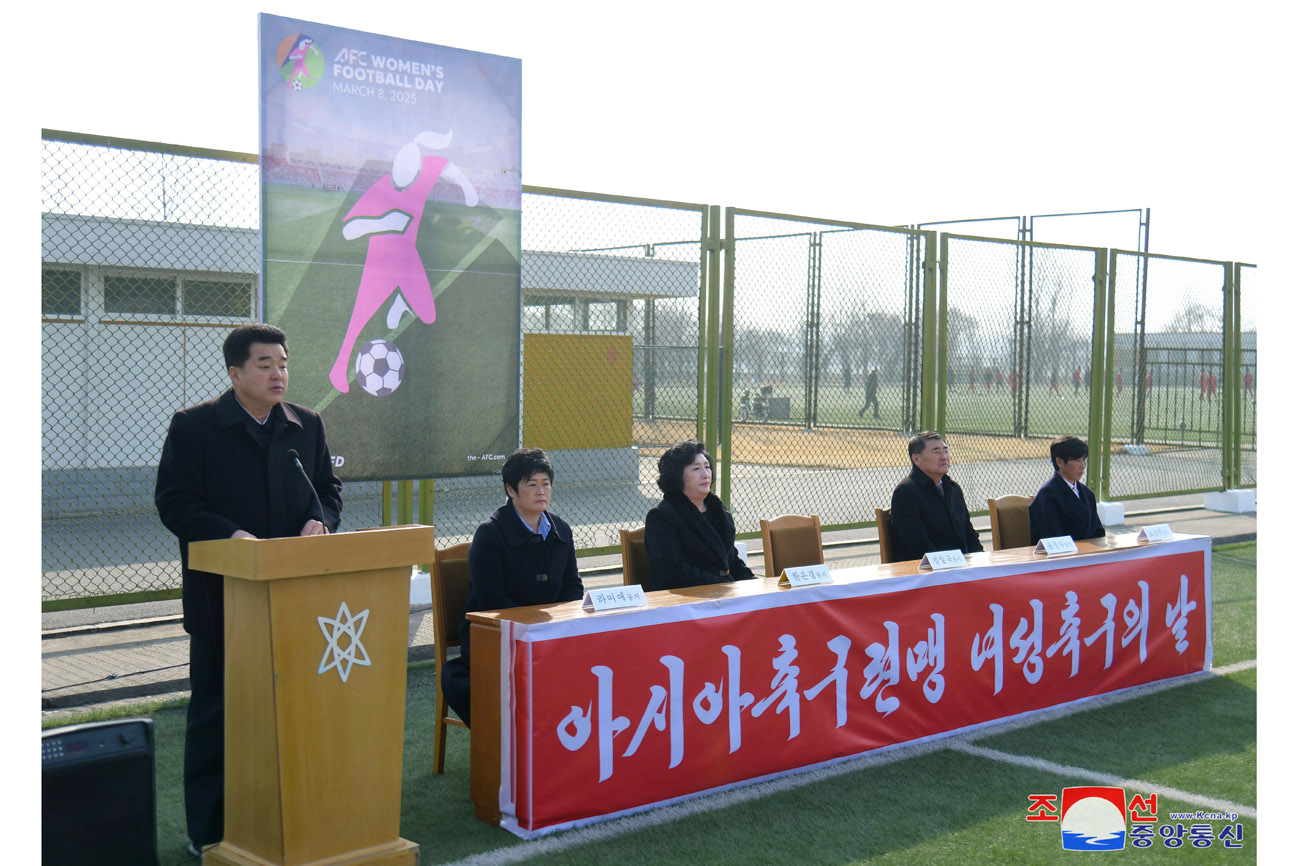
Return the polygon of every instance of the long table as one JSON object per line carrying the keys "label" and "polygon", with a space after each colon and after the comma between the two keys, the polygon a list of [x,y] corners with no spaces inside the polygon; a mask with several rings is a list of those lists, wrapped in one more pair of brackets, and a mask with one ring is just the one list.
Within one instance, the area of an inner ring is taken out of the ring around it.
{"label": "long table", "polygon": [[1147,544],[1130,535],[1079,542],[1077,554],[1049,558],[1025,548],[969,555],[966,568],[923,572],[916,561],[836,570],[831,584],[782,589],[774,577],[646,594],[647,607],[589,613],[576,603],[470,613],[472,652],[471,794],[477,817],[527,838],[845,759],[885,747],[931,739],[1151,682],[1195,673],[1212,666],[1210,538],[1177,534],[1171,540]]}

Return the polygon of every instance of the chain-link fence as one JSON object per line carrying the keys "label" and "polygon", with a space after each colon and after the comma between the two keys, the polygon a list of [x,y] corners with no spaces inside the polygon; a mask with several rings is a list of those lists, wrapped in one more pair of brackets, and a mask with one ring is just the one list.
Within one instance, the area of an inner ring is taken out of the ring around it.
{"label": "chain-link fence", "polygon": [[1051,438],[1065,434],[1088,436],[1094,423],[1091,395],[1096,297],[1095,279],[1100,251],[1089,248],[945,235],[941,245],[942,299],[945,364],[941,421],[953,451],[954,477],[962,484],[971,512],[986,510],[988,499],[1011,493],[1030,495],[1052,473],[1047,449]]}
{"label": "chain-link fence", "polygon": [[1224,293],[1231,280],[1223,263],[1117,251],[1113,253],[1114,317],[1110,386],[1112,403],[1110,434],[1112,448],[1108,495],[1118,498],[1214,489],[1223,485],[1224,391],[1230,384],[1224,378]]}
{"label": "chain-link fence", "polygon": [[739,532],[757,532],[760,519],[787,513],[818,514],[823,526],[870,523],[876,505],[886,505],[907,461],[904,436],[920,424],[921,382],[921,304],[927,248],[933,233],[818,221],[735,210],[729,212],[733,320],[731,324],[730,450],[729,484],[726,489]]}
{"label": "chain-link fence", "polygon": [[[609,548],[657,502],[656,458],[672,442],[698,435],[712,440],[720,485],[742,532],[757,532],[760,517],[817,512],[824,526],[864,525],[907,471],[906,438],[927,425],[946,430],[972,512],[990,496],[1034,490],[1046,474],[1046,438],[1067,431],[1115,443],[1109,496],[1123,497],[1219,487],[1235,471],[1246,485],[1255,481],[1255,268],[1231,265],[1241,296],[1238,381],[1224,381],[1223,263],[1134,254],[1112,254],[1115,338],[1094,332],[1095,251],[727,209],[725,230],[717,207],[526,187],[522,203],[522,445],[545,447],[557,466],[555,509],[573,524],[580,549]],[[47,132],[42,155],[42,595],[49,606],[174,595],[180,585],[176,541],[158,522],[152,496],[157,461],[171,412],[219,394],[228,384],[219,349],[229,328],[259,318],[259,194],[256,156]],[[467,540],[483,517],[505,500],[497,475],[411,483],[347,483],[343,529],[419,518],[435,523],[441,544]],[[1236,387],[1236,417],[1225,449],[1223,394]],[[1094,382],[1111,400],[1111,428],[1103,431]]]}
{"label": "chain-link fence", "polygon": [[259,259],[257,237],[258,194],[255,158],[188,149],[163,152],[70,136],[42,141],[42,501],[43,598],[60,598],[173,589],[178,583],[176,540],[157,521],[152,498],[156,465],[170,412],[218,393],[226,379],[220,360],[220,345],[230,327],[253,319]]}
{"label": "chain-link fence", "polygon": [[[524,187],[521,270],[523,347],[522,445],[545,449],[557,469],[553,509],[571,523],[579,549],[617,546],[619,529],[639,526],[661,495],[655,485],[657,458],[670,443],[696,435],[699,402],[701,265],[705,212],[703,206]],[[437,479],[433,485],[432,517],[441,544],[469,540],[477,524],[506,500],[498,475],[469,479]]]}
{"label": "chain-link fence", "polygon": [[[159,523],[152,500],[156,464],[172,411],[218,395],[229,383],[221,361],[221,344],[231,327],[259,319],[257,277],[260,267],[258,170],[255,156],[109,140],[91,136],[48,134],[42,156],[42,327],[43,363],[42,531],[43,598],[49,601],[108,597],[133,600],[174,592],[179,584],[176,540]],[[704,207],[542,190],[525,195],[521,276],[523,304],[523,445],[546,447],[558,467],[556,508],[574,523],[580,548],[616,545],[618,528],[638,525],[658,497],[652,464],[667,443],[696,434],[699,411],[701,261]],[[441,543],[467,540],[481,520],[504,500],[498,475],[425,482],[422,514],[437,525]],[[421,508],[411,485],[350,482],[345,487],[344,530],[376,525]]]}

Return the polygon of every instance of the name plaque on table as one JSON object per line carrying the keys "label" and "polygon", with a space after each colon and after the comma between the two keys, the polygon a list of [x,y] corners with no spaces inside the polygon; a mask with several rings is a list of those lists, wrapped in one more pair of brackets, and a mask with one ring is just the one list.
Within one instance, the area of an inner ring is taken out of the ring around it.
{"label": "name plaque on table", "polygon": [[1041,539],[1035,548],[1034,553],[1045,553],[1050,557],[1077,553],[1078,549],[1074,539],[1068,535],[1064,536],[1045,538]]}
{"label": "name plaque on table", "polygon": [[787,568],[782,572],[779,585],[783,587],[790,587],[807,586],[833,583],[833,579],[827,565],[823,564]]}
{"label": "name plaque on table", "polygon": [[1138,534],[1138,541],[1153,542],[1170,540],[1173,535],[1171,528],[1168,524],[1158,524],[1142,528]]}
{"label": "name plaque on table", "polygon": [[941,570],[962,567],[967,565],[964,553],[958,549],[929,552],[922,557],[919,568],[924,569]]}
{"label": "name plaque on table", "polygon": [[603,611],[642,606],[647,604],[644,591],[640,585],[635,584],[627,586],[619,586],[588,590],[584,595],[582,606],[583,611]]}

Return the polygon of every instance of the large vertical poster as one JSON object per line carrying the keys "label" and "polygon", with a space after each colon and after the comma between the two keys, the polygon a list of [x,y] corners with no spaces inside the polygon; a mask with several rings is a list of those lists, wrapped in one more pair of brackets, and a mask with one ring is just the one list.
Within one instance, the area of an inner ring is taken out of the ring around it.
{"label": "large vertical poster", "polygon": [[263,319],[287,331],[291,358],[289,399],[322,412],[341,477],[352,480],[430,477],[479,473],[493,468],[519,441],[521,63],[512,59],[264,14],[259,17],[260,40]]}

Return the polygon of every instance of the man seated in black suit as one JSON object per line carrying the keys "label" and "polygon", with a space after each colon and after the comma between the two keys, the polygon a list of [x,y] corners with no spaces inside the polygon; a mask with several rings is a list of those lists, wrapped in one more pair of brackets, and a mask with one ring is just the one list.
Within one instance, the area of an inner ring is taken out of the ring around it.
{"label": "man seated in black suit", "polygon": [[972,525],[961,488],[947,475],[950,465],[950,451],[942,435],[932,431],[924,431],[914,436],[908,443],[908,453],[913,466],[911,473],[897,485],[892,495],[890,520],[896,559],[902,561],[919,559],[929,552],[959,549],[966,553],[983,551],[980,540]]}
{"label": "man seated in black suit", "polygon": [[1059,436],[1050,444],[1050,456],[1055,472],[1040,488],[1029,506],[1029,517],[1032,543],[1036,544],[1043,538],[1069,536],[1076,540],[1103,537],[1107,534],[1098,516],[1095,496],[1081,480],[1086,472],[1089,450],[1086,441],[1074,436]]}

